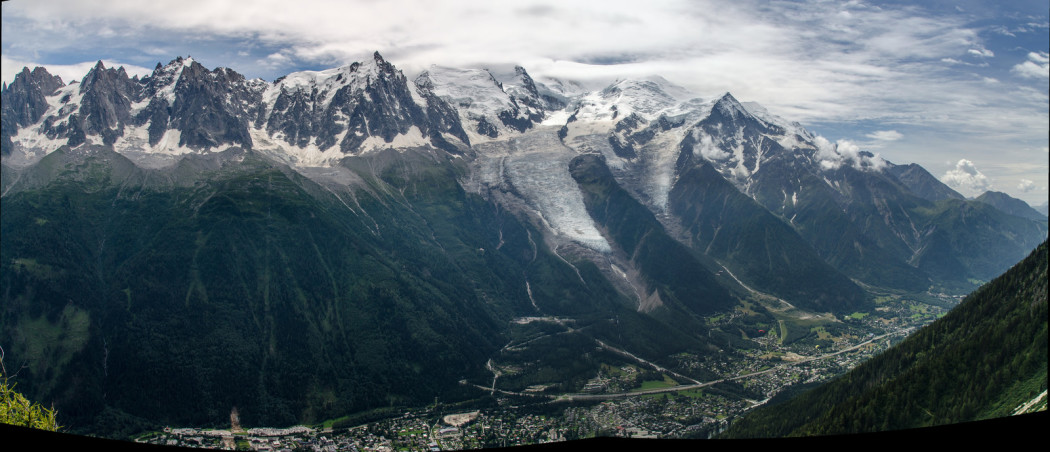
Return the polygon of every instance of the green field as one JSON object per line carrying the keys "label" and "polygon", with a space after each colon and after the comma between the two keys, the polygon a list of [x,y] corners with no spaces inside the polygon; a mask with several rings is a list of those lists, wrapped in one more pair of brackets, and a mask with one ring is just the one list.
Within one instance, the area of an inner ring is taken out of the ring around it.
{"label": "green field", "polygon": [[701,389],[693,389],[685,391],[679,391],[674,394],[692,398],[699,399],[704,397],[703,390]]}
{"label": "green field", "polygon": [[663,380],[651,380],[643,381],[640,388],[632,389],[632,392],[644,391],[646,390],[659,389],[677,386],[679,384],[664,373]]}

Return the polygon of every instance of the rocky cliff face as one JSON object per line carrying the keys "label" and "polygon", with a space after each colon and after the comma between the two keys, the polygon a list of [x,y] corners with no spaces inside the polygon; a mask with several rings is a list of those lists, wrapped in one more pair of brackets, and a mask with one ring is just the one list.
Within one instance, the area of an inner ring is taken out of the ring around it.
{"label": "rocky cliff face", "polygon": [[0,139],[2,139],[3,153],[9,153],[13,146],[12,138],[20,128],[35,124],[46,113],[50,106],[47,100],[56,90],[64,85],[60,77],[53,76],[44,69],[38,67],[31,72],[28,68],[24,68],[22,72],[18,74],[12,84],[3,86],[2,95],[2,125],[0,125]]}
{"label": "rocky cliff face", "polygon": [[[566,90],[567,82],[538,83],[521,66],[501,80],[488,70],[432,67],[412,81],[377,53],[369,60],[330,70],[292,73],[272,83],[247,79],[229,68],[207,69],[190,58],[177,58],[142,79],[129,78],[123,70],[96,65],[81,82],[65,85],[42,68],[24,71],[4,90],[3,151],[8,168],[27,168],[58,147],[108,146],[144,167],[167,167],[189,154],[207,155],[233,148],[254,150],[292,166],[311,178],[325,173],[324,180],[358,180],[350,175],[330,176],[344,159],[388,149],[428,149],[466,159],[465,187],[545,222],[552,243],[606,254],[610,243],[588,212],[567,164],[579,154],[601,154],[616,182],[655,214],[668,233],[742,276],[744,285],[806,303],[813,293],[791,292],[789,281],[808,281],[829,273],[843,294],[816,295],[821,299],[860,299],[849,277],[872,285],[924,290],[946,273],[934,264],[931,251],[947,245],[946,254],[961,253],[964,239],[974,235],[931,216],[941,202],[962,198],[916,165],[894,165],[878,156],[825,140],[753,103],[741,103],[729,93],[703,100],[659,77],[619,81],[599,91]],[[992,240],[1014,260],[1036,243],[1025,235],[1040,228],[1010,223],[1011,233]],[[992,277],[984,266],[961,264],[957,281]],[[772,278],[748,263],[761,261],[782,269]],[[754,243],[777,243],[780,251]],[[764,232],[751,228],[766,223]]]}
{"label": "rocky cliff face", "polygon": [[[0,264],[0,342],[31,358],[32,390],[78,420],[200,423],[240,406],[262,423],[309,422],[402,403],[419,405],[492,377],[485,362],[509,349],[510,336],[558,337],[542,323],[571,315],[572,347],[553,342],[548,350],[572,365],[545,367],[564,381],[585,381],[578,359],[594,351],[594,340],[630,344],[624,348],[664,357],[687,349],[701,355],[740,343],[742,330],[712,331],[708,317],[731,312],[774,322],[765,305],[807,316],[842,315],[870,307],[871,288],[891,292],[963,291],[1016,261],[1046,237],[1046,223],[1010,215],[989,204],[963,200],[919,168],[901,168],[870,153],[830,142],[731,94],[701,99],[661,78],[622,80],[595,91],[570,82],[534,80],[523,68],[501,78],[486,70],[433,67],[412,81],[378,54],[367,60],[334,69],[293,73],[272,83],[247,79],[229,68],[207,69],[191,58],[177,58],[140,80],[99,63],[81,80],[67,85],[41,68],[23,71],[3,92]],[[547,352],[518,349],[531,363]]]}

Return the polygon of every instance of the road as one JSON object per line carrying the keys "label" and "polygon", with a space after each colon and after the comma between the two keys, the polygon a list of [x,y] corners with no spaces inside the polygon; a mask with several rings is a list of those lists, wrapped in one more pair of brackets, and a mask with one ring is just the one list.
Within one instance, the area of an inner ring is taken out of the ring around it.
{"label": "road", "polygon": [[[897,334],[910,333],[916,327],[909,327],[887,333],[870,339],[845,349],[789,363],[784,363],[769,369],[706,382],[700,382],[661,367],[627,352],[610,346],[599,340],[596,340],[602,347],[631,358],[650,366],[660,371],[669,373],[695,383],[661,388],[620,393],[592,394],[573,393],[554,395],[530,393],[524,393],[501,390],[494,387],[486,387],[474,384],[470,385],[486,391],[497,392],[508,395],[548,398],[555,402],[561,402],[616,399],[644,395],[692,390],[714,385],[724,382],[749,378],[769,373],[787,367],[829,358],[858,349],[869,344]],[[462,384],[468,384],[463,380]]]}

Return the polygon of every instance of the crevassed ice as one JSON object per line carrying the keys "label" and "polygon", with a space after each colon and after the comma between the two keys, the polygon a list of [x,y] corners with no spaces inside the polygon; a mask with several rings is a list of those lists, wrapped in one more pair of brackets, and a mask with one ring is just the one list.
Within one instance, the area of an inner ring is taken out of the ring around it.
{"label": "crevassed ice", "polygon": [[[493,173],[501,172],[521,193],[530,205],[537,210],[550,227],[553,232],[599,252],[611,252],[611,246],[601,234],[587,211],[579,188],[569,172],[569,163],[576,153],[560,143],[556,135],[557,128],[543,127],[502,143],[493,143],[478,154],[487,162],[478,162]],[[481,178],[488,183],[499,180],[498,174],[490,174]]]}

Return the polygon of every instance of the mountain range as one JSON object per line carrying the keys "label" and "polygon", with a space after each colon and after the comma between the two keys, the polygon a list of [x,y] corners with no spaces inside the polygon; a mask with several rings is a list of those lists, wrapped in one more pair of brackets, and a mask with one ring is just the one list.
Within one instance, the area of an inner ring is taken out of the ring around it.
{"label": "mountain range", "polygon": [[1047,218],[1001,193],[969,201],[916,164],[895,165],[880,156],[833,143],[730,93],[702,99],[659,77],[621,80],[596,90],[568,80],[535,80],[520,66],[511,74],[433,66],[411,80],[377,53],[369,60],[333,69],[292,73],[269,83],[179,57],[140,79],[99,63],[81,80],[66,84],[43,68],[27,69],[2,88],[0,262],[2,340],[9,357],[25,361],[26,390],[40,400],[53,400],[73,423],[111,432],[158,422],[218,422],[236,405],[249,421],[292,424],[387,406],[426,403],[470,391],[456,382],[486,375],[485,362],[508,339],[510,320],[530,316],[573,317],[604,341],[658,355],[684,350],[714,351],[731,345],[710,330],[704,317],[732,311],[744,300],[758,297],[803,311],[841,315],[872,307],[872,291],[962,293],[1002,273],[1047,238]]}

